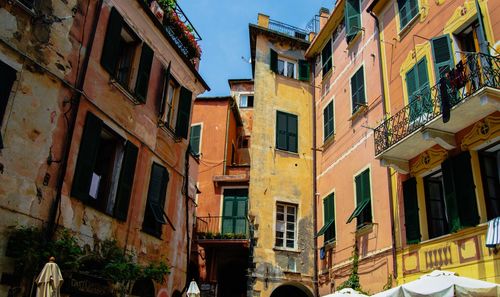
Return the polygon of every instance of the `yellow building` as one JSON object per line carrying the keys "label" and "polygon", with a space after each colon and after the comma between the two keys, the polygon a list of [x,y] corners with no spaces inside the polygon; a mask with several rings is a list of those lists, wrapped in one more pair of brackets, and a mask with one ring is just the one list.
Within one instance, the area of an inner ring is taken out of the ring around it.
{"label": "yellow building", "polygon": [[305,51],[309,45],[309,37],[307,33],[297,28],[271,20],[267,16],[259,14],[257,25],[251,24],[249,28],[253,71],[255,84],[254,93],[253,127],[250,147],[251,161],[249,196],[249,215],[255,227],[253,258],[254,268],[250,270],[253,278],[253,296],[313,296],[314,288],[314,248],[312,151],[313,143],[312,94],[313,90],[309,80],[309,66],[304,57]]}

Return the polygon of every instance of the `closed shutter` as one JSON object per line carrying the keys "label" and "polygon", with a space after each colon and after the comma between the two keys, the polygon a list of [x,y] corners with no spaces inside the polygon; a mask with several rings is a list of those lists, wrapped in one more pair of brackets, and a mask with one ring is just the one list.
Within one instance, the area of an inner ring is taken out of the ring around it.
{"label": "closed shutter", "polygon": [[101,65],[114,77],[116,66],[118,59],[118,55],[120,43],[120,36],[123,24],[123,18],[114,7],[111,10],[110,14],[105,38],[101,58]]}
{"label": "closed shutter", "polygon": [[87,201],[89,198],[89,192],[93,173],[98,149],[100,144],[100,137],[101,129],[103,124],[101,120],[88,111],[86,119],[85,125],[80,143],[80,147],[79,151],[73,179],[72,191],[71,195],[83,201]]}
{"label": "closed shutter", "polygon": [[278,149],[281,149],[286,150],[287,148],[287,117],[285,113],[277,111],[277,116],[276,137],[276,145]]}
{"label": "closed shutter", "polygon": [[346,31],[346,36],[347,42],[350,42],[354,36],[358,33],[361,27],[360,10],[360,0],[347,0],[346,3],[345,9]]}
{"label": "closed shutter", "polygon": [[277,52],[272,49],[270,49],[270,67],[271,71],[272,71],[276,73],[278,72],[278,57]]}
{"label": "closed shutter", "polygon": [[437,82],[442,77],[444,77],[447,72],[454,67],[453,56],[451,46],[451,41],[449,35],[445,35],[438,37],[434,38],[431,40],[433,56],[434,60],[434,68],[436,80]]}
{"label": "closed shutter", "polygon": [[143,225],[143,228],[147,231],[157,236],[161,236],[161,225],[166,223],[166,217],[164,213],[164,204],[167,186],[169,177],[166,168],[156,163],[153,163],[151,173],[148,191],[148,196]]}
{"label": "closed shutter", "polygon": [[323,76],[329,72],[331,70],[332,66],[332,48],[331,39],[330,39],[325,46],[322,51],[321,57],[322,59],[322,74]]}
{"label": "closed shutter", "polygon": [[237,234],[246,234],[246,225],[247,219],[246,221],[247,207],[247,197],[237,197],[235,205],[235,222],[234,233]]}
{"label": "closed shutter", "polygon": [[[334,194],[332,193],[323,201],[324,205],[323,204],[324,210],[324,221],[326,225],[328,223],[334,221]],[[324,234],[325,236],[324,241],[327,242],[332,240],[335,239],[335,224],[334,222],[330,224],[330,225]]]}
{"label": "closed shutter", "polygon": [[201,125],[196,125],[191,127],[190,139],[190,143],[191,151],[194,155],[199,155],[200,153],[200,139],[201,129]]}
{"label": "closed shutter", "polygon": [[403,182],[403,188],[404,208],[405,218],[406,240],[407,244],[414,244],[420,242],[421,238],[419,220],[419,213],[417,191],[417,187],[416,178],[414,177]]}
{"label": "closed shutter", "polygon": [[417,15],[418,11],[418,4],[417,0],[399,0],[397,1],[399,14],[400,22],[400,29],[402,29]]}
{"label": "closed shutter", "polygon": [[176,135],[185,139],[187,139],[188,133],[188,128],[190,125],[190,118],[192,95],[191,91],[181,86],[179,104],[177,119],[175,130]]}
{"label": "closed shutter", "polygon": [[323,112],[324,124],[324,140],[328,139],[334,132],[333,110],[333,101],[327,105]]}
{"label": "closed shutter", "polygon": [[442,170],[443,174],[443,179],[447,218],[448,218],[448,224],[450,228],[450,232],[454,232],[458,231],[461,227],[460,219],[458,212],[458,205],[456,189],[454,177],[452,160],[447,158],[441,165]]}
{"label": "closed shutter", "polygon": [[309,63],[305,60],[299,60],[298,66],[299,68],[299,80],[304,81],[309,81],[310,77]]}
{"label": "closed shutter", "polygon": [[117,191],[114,209],[114,215],[118,220],[126,221],[127,219],[128,212],[130,201],[131,192],[134,179],[135,170],[138,152],[138,148],[130,142],[126,142],[125,149],[120,176]]}
{"label": "closed shutter", "polygon": [[362,66],[355,74],[351,79],[351,91],[352,95],[353,111],[357,110],[358,109],[360,104],[365,104],[366,102],[365,98],[364,83],[364,69]]}
{"label": "closed shutter", "polygon": [[453,158],[453,171],[456,190],[458,211],[460,222],[462,227],[476,226],[479,222],[479,217],[478,213],[477,202],[471,164],[471,157],[469,151],[466,151],[461,153]]}
{"label": "closed shutter", "polygon": [[147,96],[148,87],[152,62],[154,54],[153,50],[145,43],[143,43],[140,60],[135,90],[135,94],[140,101],[144,103],[146,102]]}
{"label": "closed shutter", "polygon": [[297,152],[298,133],[297,130],[297,116],[288,114],[288,119],[287,119],[288,139],[288,150],[292,152]]}
{"label": "closed shutter", "polygon": [[236,200],[234,196],[224,196],[223,209],[222,234],[230,233],[234,233],[234,228],[233,213],[235,205]]}
{"label": "closed shutter", "polygon": [[159,118],[162,119],[165,113],[166,102],[168,94],[168,89],[170,85],[171,66],[171,62],[169,62],[169,64],[167,68],[164,72],[164,82],[163,89],[160,100],[159,114]]}

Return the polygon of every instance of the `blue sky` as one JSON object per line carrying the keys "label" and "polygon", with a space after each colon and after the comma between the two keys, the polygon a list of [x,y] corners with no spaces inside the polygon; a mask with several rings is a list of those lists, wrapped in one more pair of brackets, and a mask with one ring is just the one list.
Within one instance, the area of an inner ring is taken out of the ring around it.
{"label": "blue sky", "polygon": [[210,87],[211,92],[205,92],[202,96],[221,96],[230,94],[227,79],[251,78],[251,66],[242,59],[243,56],[248,60],[250,56],[248,23],[256,23],[258,12],[268,15],[272,19],[302,28],[316,15],[321,7],[325,7],[331,10],[333,6],[334,0],[176,0],[202,37],[200,44],[203,52],[200,68],[200,73]]}

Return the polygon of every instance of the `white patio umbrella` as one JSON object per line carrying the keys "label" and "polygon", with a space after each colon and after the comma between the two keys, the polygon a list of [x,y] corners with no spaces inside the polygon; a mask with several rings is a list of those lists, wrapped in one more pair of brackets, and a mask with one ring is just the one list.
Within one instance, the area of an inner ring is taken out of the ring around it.
{"label": "white patio umbrella", "polygon": [[200,291],[196,282],[197,281],[192,280],[187,291],[187,296],[190,297],[195,297],[200,296]]}
{"label": "white patio umbrella", "polygon": [[60,287],[62,286],[63,280],[61,272],[58,266],[55,262],[55,258],[51,257],[42,270],[34,282],[37,286],[37,290],[36,297],[60,297]]}
{"label": "white patio umbrella", "polygon": [[357,291],[351,288],[345,288],[343,289],[330,294],[321,297],[368,297],[368,296]]}
{"label": "white patio umbrella", "polygon": [[374,297],[407,297],[420,296],[441,297],[466,297],[473,296],[477,297],[484,296],[500,296],[500,287],[496,284],[464,277],[457,276],[454,272],[436,270],[431,273],[423,276],[416,280],[371,296]]}

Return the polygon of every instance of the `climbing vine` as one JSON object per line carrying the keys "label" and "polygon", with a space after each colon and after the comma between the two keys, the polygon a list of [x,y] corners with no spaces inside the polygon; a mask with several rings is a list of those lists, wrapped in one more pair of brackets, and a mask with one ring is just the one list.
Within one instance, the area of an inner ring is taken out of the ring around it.
{"label": "climbing vine", "polygon": [[359,279],[358,271],[359,263],[359,252],[357,242],[355,242],[351,259],[352,259],[352,269],[351,274],[350,274],[348,279],[337,287],[337,291],[346,288],[351,288],[355,290],[364,294],[366,294],[367,293],[362,290],[361,285]]}

